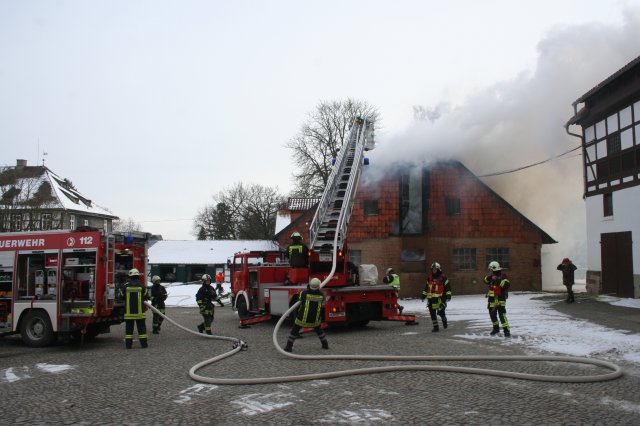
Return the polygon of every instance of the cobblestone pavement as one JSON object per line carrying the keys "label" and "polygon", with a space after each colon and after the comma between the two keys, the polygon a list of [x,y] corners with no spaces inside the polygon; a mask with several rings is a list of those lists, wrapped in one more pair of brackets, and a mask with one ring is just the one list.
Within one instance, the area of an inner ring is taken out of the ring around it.
{"label": "cobblestone pavement", "polygon": [[[0,339],[0,391],[3,415],[0,424],[138,425],[189,424],[251,425],[264,424],[294,425],[323,423],[334,424],[498,424],[508,425],[578,424],[635,425],[640,417],[640,373],[636,366],[621,364],[627,373],[619,380],[586,384],[546,383],[446,372],[396,372],[313,381],[263,385],[221,386],[202,384],[189,379],[188,370],[195,364],[231,349],[230,342],[202,339],[165,323],[160,335],[150,335],[150,348],[142,350],[136,342],[133,350],[124,350],[124,326],[113,327],[111,332],[83,345],[70,343],[43,349],[28,349],[15,337]],[[363,329],[328,331],[331,350],[323,352],[314,333],[295,342],[294,351],[303,354],[414,354],[439,355],[524,354],[522,349],[499,338],[468,340],[456,336],[467,332],[465,322],[455,322],[445,332],[431,333],[429,323],[424,316],[418,326],[407,326],[403,323],[373,322]],[[286,359],[273,348],[271,340],[275,322],[263,323],[247,329],[238,329],[236,314],[228,306],[216,309],[215,334],[240,337],[249,344],[248,350],[198,371],[202,375],[220,377],[259,377],[327,371],[390,364],[379,361],[302,361]],[[596,367],[557,363],[518,362],[503,364],[476,362],[439,363],[547,374],[595,374]],[[599,307],[613,313],[619,309],[580,296],[580,303],[560,307],[578,315],[597,315]],[[200,320],[197,308],[167,308],[167,314],[192,330]],[[279,341],[284,345],[287,330],[280,331]]]}

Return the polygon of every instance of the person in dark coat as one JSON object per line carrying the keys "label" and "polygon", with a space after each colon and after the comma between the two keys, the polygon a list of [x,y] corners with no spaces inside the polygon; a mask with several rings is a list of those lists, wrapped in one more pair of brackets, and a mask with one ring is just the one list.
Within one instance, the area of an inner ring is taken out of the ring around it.
{"label": "person in dark coat", "polygon": [[307,267],[308,263],[308,247],[303,242],[301,234],[298,232],[294,232],[291,236],[292,243],[287,246],[285,255],[289,261],[291,267],[298,268],[303,267]]}
{"label": "person in dark coat", "polygon": [[211,327],[214,319],[214,306],[213,302],[216,301],[223,306],[218,295],[215,290],[211,285],[211,275],[205,274],[201,276],[202,285],[196,294],[196,301],[199,307],[203,320],[203,322],[198,325],[197,328],[200,333],[205,333],[209,335],[212,335]]}
{"label": "person in dark coat", "polygon": [[300,295],[300,304],[297,310],[296,319],[288,337],[287,345],[284,350],[288,352],[292,352],[293,345],[296,338],[300,337],[299,333],[302,328],[313,328],[321,342],[322,349],[329,349],[328,342],[325,334],[321,327],[321,322],[322,304],[324,297],[320,289],[321,281],[317,278],[312,278],[307,287]]}
{"label": "person in dark coat", "polygon": [[572,287],[575,284],[574,273],[577,268],[572,262],[569,258],[564,258],[561,264],[557,265],[557,270],[562,271],[563,277],[563,283],[567,289],[567,296],[566,303],[572,303],[575,301],[573,292]]}
{"label": "person in dark coat", "polygon": [[[163,314],[166,312],[165,307],[165,301],[167,298],[167,292],[164,286],[161,285],[161,281],[160,277],[156,275],[152,277],[152,282],[153,284],[150,290],[150,299],[152,306]],[[152,333],[155,334],[159,334],[163,320],[164,318],[155,312],[153,312]]]}

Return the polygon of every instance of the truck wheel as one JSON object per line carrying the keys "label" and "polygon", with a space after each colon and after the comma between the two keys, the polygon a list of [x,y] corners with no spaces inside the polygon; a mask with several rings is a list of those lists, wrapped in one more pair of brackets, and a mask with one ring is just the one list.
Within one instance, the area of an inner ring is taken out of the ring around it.
{"label": "truck wheel", "polygon": [[28,313],[21,323],[21,337],[25,344],[30,347],[45,347],[50,345],[53,341],[55,336],[51,322],[47,314],[42,311],[36,310]]}
{"label": "truck wheel", "polygon": [[237,300],[236,303],[236,307],[240,320],[247,319],[250,317],[247,305],[246,300],[244,297],[240,296]]}

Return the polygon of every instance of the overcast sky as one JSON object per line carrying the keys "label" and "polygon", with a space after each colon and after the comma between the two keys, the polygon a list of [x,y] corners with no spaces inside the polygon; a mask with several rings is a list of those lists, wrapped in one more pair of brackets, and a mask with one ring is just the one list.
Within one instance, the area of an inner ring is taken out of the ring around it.
{"label": "overcast sky", "polygon": [[[365,101],[379,108],[383,126],[377,133],[379,148],[371,153],[372,165],[418,156],[428,159],[438,155],[458,157],[477,175],[524,165],[566,151],[580,142],[566,135],[562,126],[572,114],[571,102],[639,54],[640,1],[588,0],[519,2],[511,1],[371,1],[0,1],[0,165],[14,165],[17,158],[27,159],[30,165],[44,162],[56,173],[71,180],[82,193],[119,216],[142,223],[145,231],[162,234],[165,239],[191,239],[192,218],[217,192],[239,181],[277,187],[284,193],[292,189],[290,177],[294,169],[289,151],[283,147],[297,132],[307,116],[321,100],[343,100],[349,97]],[[572,158],[535,174],[515,174],[484,180],[555,239],[567,223],[549,217],[549,210],[558,211],[557,193],[568,195],[571,208],[583,209],[580,158]],[[417,105],[443,113],[435,122],[415,123],[412,108]],[[570,225],[584,232],[583,212]],[[544,179],[555,179],[554,192],[544,194],[550,184]],[[540,197],[522,198],[536,187]]]}

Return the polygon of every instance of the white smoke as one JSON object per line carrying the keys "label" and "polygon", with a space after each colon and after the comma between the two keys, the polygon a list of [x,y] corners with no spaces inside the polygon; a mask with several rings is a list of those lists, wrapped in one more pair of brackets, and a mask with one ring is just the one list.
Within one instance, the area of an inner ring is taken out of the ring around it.
{"label": "white smoke", "polygon": [[[440,101],[433,107],[418,106],[414,108],[415,122],[402,133],[390,137],[387,143],[381,143],[375,154],[376,164],[383,166],[413,159],[417,165],[440,159],[458,159],[478,176],[513,169],[554,157],[581,145],[578,138],[567,135],[563,126],[574,113],[571,103],[639,55],[638,42],[640,38],[640,7],[626,9],[622,27],[594,24],[569,27],[551,32],[538,45],[538,60],[534,71],[522,73],[512,80],[500,82],[470,95],[461,105],[452,106]],[[563,257],[571,257],[583,271],[586,266],[586,229],[581,150],[577,150],[558,159],[520,171],[483,179],[493,190],[560,243],[543,247],[543,284],[545,288],[559,284],[562,278],[555,268]]]}

